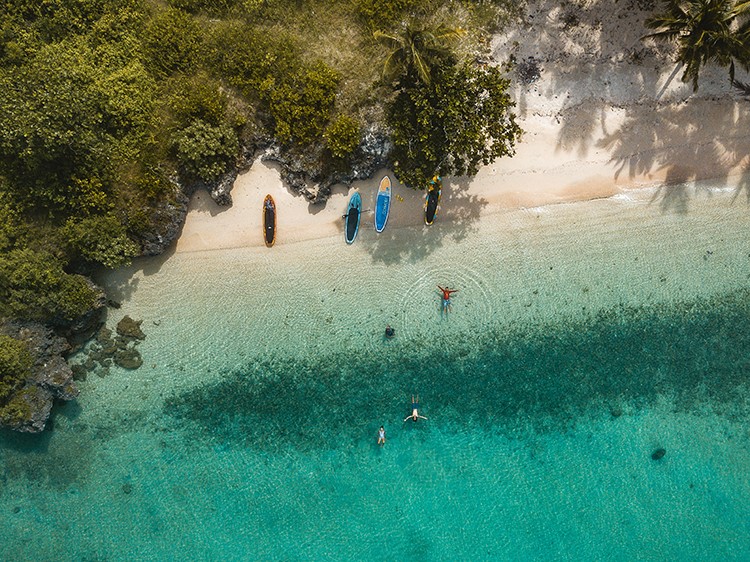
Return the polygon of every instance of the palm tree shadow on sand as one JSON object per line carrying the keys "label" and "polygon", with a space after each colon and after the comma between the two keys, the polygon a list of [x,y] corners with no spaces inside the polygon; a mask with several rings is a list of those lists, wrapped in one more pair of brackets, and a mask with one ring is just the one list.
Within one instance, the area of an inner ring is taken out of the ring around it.
{"label": "palm tree shadow on sand", "polygon": [[[696,192],[689,186],[694,182],[713,180],[718,183],[731,184],[738,168],[745,167],[750,149],[750,104],[738,102],[726,106],[714,107],[709,100],[698,99],[691,104],[661,107],[641,105],[629,108],[621,126],[610,132],[606,132],[596,145],[610,154],[610,161],[615,167],[615,180],[625,173],[630,178],[662,178],[652,201],[658,203],[664,212],[688,213],[690,194]],[[707,188],[696,184],[698,192]]]}
{"label": "palm tree shadow on sand", "polygon": [[[404,262],[417,262],[426,258],[441,248],[445,239],[449,238],[459,242],[478,230],[476,224],[480,217],[482,208],[488,204],[485,199],[469,192],[470,178],[452,178],[443,180],[443,189],[438,214],[433,224],[428,226],[423,223],[423,207],[415,205],[401,208],[392,203],[391,213],[405,212],[418,214],[420,222],[415,226],[397,227],[391,224],[381,233],[362,238],[361,242],[372,255],[373,262],[389,265]],[[424,195],[420,194],[419,202]]]}
{"label": "palm tree shadow on sand", "polygon": [[[644,22],[655,13],[653,3],[636,0],[623,0],[605,5],[607,17],[602,17],[604,1],[596,0],[585,8],[572,3],[561,5],[551,0],[539,0],[528,4],[525,24],[510,32],[496,48],[495,55],[499,59],[512,52],[520,63],[515,88],[521,118],[537,111],[559,122],[557,151],[575,152],[583,160],[595,151],[609,155],[616,180],[630,179],[634,183],[662,183],[653,201],[665,212],[687,213],[693,191],[684,183],[711,179],[731,185],[750,151],[750,102],[731,99],[732,86],[726,76],[726,69],[711,65],[702,68],[701,89],[694,93],[691,84],[674,80],[674,45],[641,39],[650,32]],[[539,70],[539,75],[528,81],[520,71],[531,59]],[[551,100],[560,100],[552,109],[547,106]],[[547,101],[539,107],[538,93]],[[717,95],[728,103],[716,103]],[[621,107],[621,114],[609,110]]]}

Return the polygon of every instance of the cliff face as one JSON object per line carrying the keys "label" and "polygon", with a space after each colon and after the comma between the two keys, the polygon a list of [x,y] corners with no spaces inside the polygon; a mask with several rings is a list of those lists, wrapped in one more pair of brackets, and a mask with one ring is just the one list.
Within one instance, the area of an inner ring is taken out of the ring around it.
{"label": "cliff face", "polygon": [[73,380],[73,373],[63,356],[71,350],[71,346],[65,338],[55,334],[51,328],[35,322],[12,322],[2,327],[2,332],[25,343],[31,353],[34,363],[29,377],[13,398],[13,414],[3,420],[5,426],[17,431],[34,433],[41,432],[45,427],[55,400],[72,400],[78,396],[79,391]]}

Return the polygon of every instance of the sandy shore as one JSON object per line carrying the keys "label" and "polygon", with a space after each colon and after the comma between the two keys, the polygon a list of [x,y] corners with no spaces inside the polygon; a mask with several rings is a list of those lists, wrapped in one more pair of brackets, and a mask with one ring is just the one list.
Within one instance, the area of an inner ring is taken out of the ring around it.
{"label": "sandy shore", "polygon": [[[515,77],[512,86],[519,122],[525,133],[514,157],[501,159],[486,167],[474,178],[447,178],[439,220],[479,220],[482,216],[507,210],[606,197],[646,186],[657,186],[655,201],[666,210],[684,211],[684,184],[699,180],[715,179],[737,190],[750,193],[750,103],[735,98],[724,69],[707,68],[701,76],[700,90],[696,93],[675,74],[668,49],[640,41],[646,31],[642,23],[649,14],[637,8],[637,3],[625,0],[617,5],[552,7],[543,1],[530,3],[524,23],[492,41],[495,60],[506,60],[511,53],[519,63],[537,66],[539,78],[524,82]],[[232,191],[233,205],[229,208],[217,207],[206,193],[195,194],[176,252],[188,252],[262,245],[261,206],[266,193],[272,194],[277,203],[279,219],[277,245],[341,235],[348,190],[340,185],[325,204],[311,205],[284,187],[276,169],[259,161],[238,178]],[[423,194],[400,185],[392,175],[395,199],[389,220],[389,228],[421,224]],[[379,178],[388,171],[383,169],[370,180],[356,183],[353,187],[361,192],[365,209],[372,209]],[[363,228],[372,222],[372,213],[364,213]]]}

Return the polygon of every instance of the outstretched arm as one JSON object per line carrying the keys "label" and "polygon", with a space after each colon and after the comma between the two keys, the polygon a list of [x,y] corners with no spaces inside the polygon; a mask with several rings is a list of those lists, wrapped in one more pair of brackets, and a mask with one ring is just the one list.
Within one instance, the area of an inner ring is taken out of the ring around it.
{"label": "outstretched arm", "polygon": [[417,416],[417,417],[422,419],[427,420],[428,418],[424,416],[420,415]]}

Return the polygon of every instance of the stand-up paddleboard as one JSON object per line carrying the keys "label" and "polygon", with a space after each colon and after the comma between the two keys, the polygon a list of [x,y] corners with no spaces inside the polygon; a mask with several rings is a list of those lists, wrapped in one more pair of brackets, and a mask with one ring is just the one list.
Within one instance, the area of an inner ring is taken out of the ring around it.
{"label": "stand-up paddleboard", "polygon": [[352,244],[357,235],[359,227],[361,211],[361,198],[358,192],[355,192],[350,198],[346,215],[344,215],[346,222],[345,233],[345,237],[347,244]]}
{"label": "stand-up paddleboard", "polygon": [[381,233],[384,229],[388,219],[391,201],[391,197],[392,191],[390,177],[387,175],[381,179],[377,194],[375,216],[375,226],[376,232]]}
{"label": "stand-up paddleboard", "polygon": [[438,211],[441,195],[441,179],[439,176],[435,176],[431,182],[426,194],[424,209],[425,215],[424,219],[426,225],[431,225],[433,223]]}
{"label": "stand-up paddleboard", "polygon": [[275,203],[271,195],[269,193],[265,198],[263,208],[263,219],[264,239],[267,247],[271,247],[275,244],[276,228],[276,210]]}

